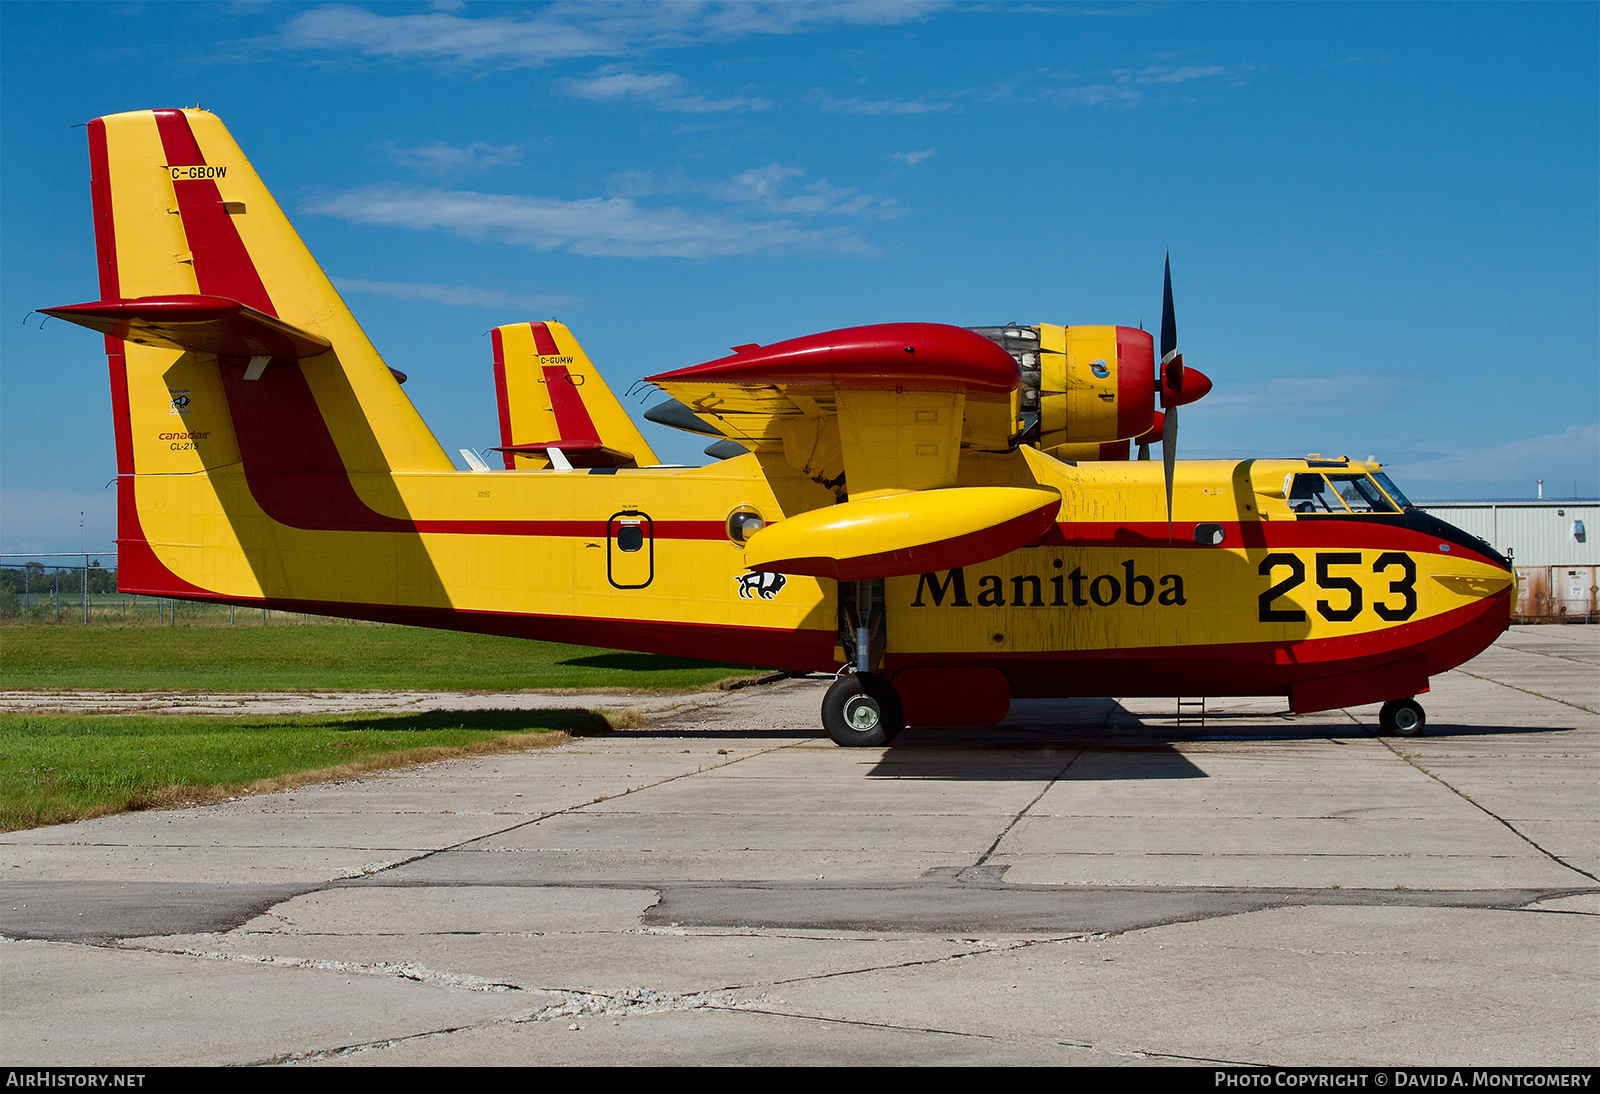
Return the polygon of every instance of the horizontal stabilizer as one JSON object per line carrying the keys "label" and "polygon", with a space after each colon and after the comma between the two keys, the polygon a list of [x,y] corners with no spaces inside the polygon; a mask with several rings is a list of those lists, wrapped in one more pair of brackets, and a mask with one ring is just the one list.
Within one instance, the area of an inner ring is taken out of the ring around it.
{"label": "horizontal stabilizer", "polygon": [[633,453],[607,447],[596,440],[582,439],[568,439],[499,446],[490,450],[504,453],[545,456],[549,449],[558,449],[574,468],[608,468],[637,466]]}
{"label": "horizontal stabilizer", "polygon": [[769,525],[750,537],[746,549],[746,566],[753,570],[851,580],[870,579],[926,573],[979,563],[1016,550],[1040,538],[1051,527],[1062,501],[1058,491],[1031,487],[956,487],[862,498],[810,511]]}
{"label": "horizontal stabilizer", "polygon": [[306,358],[329,352],[332,342],[321,336],[301,329],[231,298],[205,295],[180,295],[96,301],[41,310],[46,314],[108,335],[143,345],[235,357]]}
{"label": "horizontal stabilizer", "polygon": [[518,454],[543,456],[551,449],[556,449],[565,455],[572,466],[577,468],[618,467],[637,467],[636,459],[632,453],[608,447],[595,440],[581,439],[559,439],[554,441],[534,442],[496,447],[491,450],[514,455]]}

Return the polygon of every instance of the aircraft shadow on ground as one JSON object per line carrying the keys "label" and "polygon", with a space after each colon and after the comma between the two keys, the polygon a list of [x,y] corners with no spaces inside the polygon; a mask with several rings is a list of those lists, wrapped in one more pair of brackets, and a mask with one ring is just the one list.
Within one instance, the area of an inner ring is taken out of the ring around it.
{"label": "aircraft shadow on ground", "polygon": [[441,710],[389,715],[353,715],[346,717],[319,717],[318,722],[350,732],[411,732],[456,729],[495,732],[533,732],[563,730],[575,736],[592,736],[611,732],[610,724],[597,712],[579,708],[501,710],[497,709]]}
{"label": "aircraft shadow on ground", "polygon": [[[1263,714],[1247,712],[1207,714],[1204,724],[1177,725],[1172,715],[1137,715],[1114,703],[1108,712],[1089,720],[1059,723],[1022,723],[988,727],[914,727],[900,733],[869,773],[869,777],[1005,781],[1057,777],[1065,781],[1165,780],[1210,777],[1181,751],[1184,744],[1208,742],[1350,741],[1374,737],[1375,727],[1307,717],[1291,723],[1261,724]],[[1427,736],[1440,738],[1506,734],[1569,732],[1571,727],[1516,727],[1443,724],[1428,726]],[[1395,737],[1401,747],[1417,739]]]}
{"label": "aircraft shadow on ground", "polygon": [[565,659],[558,665],[635,672],[653,672],[714,669],[725,669],[738,672],[753,673],[769,671],[751,666],[656,654],[615,652]]}

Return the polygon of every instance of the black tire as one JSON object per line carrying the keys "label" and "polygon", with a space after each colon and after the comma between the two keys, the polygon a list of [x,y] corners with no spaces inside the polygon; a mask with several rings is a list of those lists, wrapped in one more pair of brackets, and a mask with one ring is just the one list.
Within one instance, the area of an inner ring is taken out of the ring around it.
{"label": "black tire", "polygon": [[1387,701],[1380,710],[1380,726],[1385,733],[1411,737],[1421,736],[1424,732],[1426,724],[1425,710],[1413,699]]}
{"label": "black tire", "polygon": [[836,744],[846,747],[869,747],[887,745],[903,727],[903,706],[897,692],[885,678],[873,673],[856,673],[838,678],[828,689],[822,705],[822,722],[829,736]]}

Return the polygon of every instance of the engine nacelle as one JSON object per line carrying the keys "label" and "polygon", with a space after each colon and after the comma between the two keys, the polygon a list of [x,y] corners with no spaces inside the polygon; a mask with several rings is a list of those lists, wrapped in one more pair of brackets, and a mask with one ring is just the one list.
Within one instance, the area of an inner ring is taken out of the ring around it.
{"label": "engine nacelle", "polygon": [[1154,423],[1157,390],[1153,337],[1142,329],[1119,326],[1012,325],[1005,327],[972,328],[1006,349],[1020,365],[1021,383],[1018,393],[1018,438],[1063,459],[1119,458],[1089,455],[1104,445],[1108,452],[1118,450],[1117,444],[1147,433]]}

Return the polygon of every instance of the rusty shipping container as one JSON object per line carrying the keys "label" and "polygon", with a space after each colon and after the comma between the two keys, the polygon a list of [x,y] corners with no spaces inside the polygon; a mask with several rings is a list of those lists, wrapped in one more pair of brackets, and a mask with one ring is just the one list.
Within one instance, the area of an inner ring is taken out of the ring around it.
{"label": "rusty shipping container", "polygon": [[1514,617],[1515,622],[1529,623],[1600,622],[1600,567],[1589,565],[1517,566],[1519,588]]}

